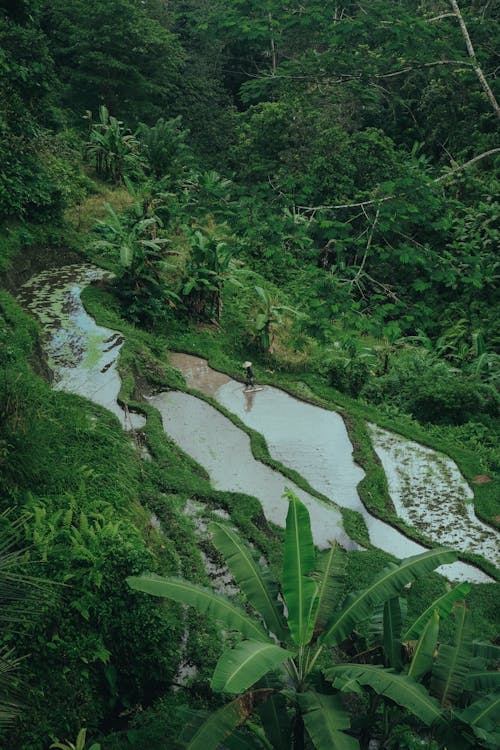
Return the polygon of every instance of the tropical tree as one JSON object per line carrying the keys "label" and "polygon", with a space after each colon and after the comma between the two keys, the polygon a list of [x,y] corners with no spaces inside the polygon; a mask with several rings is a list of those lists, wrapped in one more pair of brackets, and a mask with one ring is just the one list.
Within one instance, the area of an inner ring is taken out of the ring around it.
{"label": "tropical tree", "polygon": [[255,290],[259,299],[259,306],[255,321],[255,330],[257,338],[263,350],[271,353],[273,349],[275,334],[275,326],[282,324],[282,313],[287,313],[296,317],[299,313],[296,310],[288,306],[280,304],[270,293],[269,291],[259,286],[255,286]]}
{"label": "tropical tree", "polygon": [[168,238],[158,236],[162,226],[162,222],[153,209],[148,208],[149,215],[143,218],[144,205],[137,203],[132,216],[118,216],[111,206],[107,206],[109,217],[107,221],[98,221],[98,227],[106,238],[92,242],[92,248],[118,257],[123,270],[115,284],[118,295],[124,304],[126,315],[135,322],[153,324],[164,317],[169,308],[173,307],[179,298],[172,288],[168,274],[172,267],[166,258],[173,251],[167,250]]}
{"label": "tropical tree", "polygon": [[181,128],[181,117],[179,116],[168,121],[161,117],[152,128],[142,122],[139,127],[137,133],[140,140],[141,151],[144,153],[150,170],[158,178],[164,177],[168,174],[172,179],[178,179],[185,171],[192,158],[191,152],[185,141],[189,132]]}
{"label": "tropical tree", "polygon": [[190,252],[185,267],[184,276],[181,289],[181,293],[190,312],[197,316],[215,317],[219,322],[222,312],[222,291],[225,283],[230,283],[236,286],[242,286],[236,277],[236,268],[233,257],[235,251],[222,236],[224,228],[212,224],[202,229],[186,229],[190,245]]}
{"label": "tropical tree", "polygon": [[[214,750],[223,744],[236,747],[304,749],[307,735],[317,750],[353,750],[360,746],[349,730],[350,719],[338,696],[325,682],[324,664],[332,658],[329,648],[342,645],[359,623],[369,619],[375,607],[398,596],[404,586],[456,557],[452,551],[441,549],[431,550],[388,567],[363,590],[344,595],[346,557],[342,549],[333,544],[317,570],[308,510],[291,492],[286,524],[282,587],[273,579],[269,571],[258,562],[255,554],[231,528],[218,522],[211,526],[215,546],[224,557],[247,602],[255,610],[252,614],[230,599],[183,580],[149,575],[127,578],[129,585],[134,589],[190,605],[222,622],[226,631],[237,631],[241,637],[234,647],[223,650],[210,683],[214,691],[236,696],[194,730],[188,742],[189,750]],[[380,681],[392,685],[397,678],[406,688],[394,699],[413,710],[425,724],[443,720],[440,706],[420,686],[380,666],[377,673]],[[340,665],[335,675],[326,673],[332,681],[360,665]],[[250,718],[260,714],[263,727],[256,727]],[[233,746],[228,739],[235,731],[237,739]],[[239,729],[247,721],[250,734]],[[358,686],[362,679],[356,676],[352,679]],[[342,690],[348,686],[344,680]]]}
{"label": "tropical tree", "polygon": [[[91,125],[89,140],[86,145],[86,152],[98,175],[104,179],[118,183],[123,181],[126,175],[130,176],[139,173],[143,163],[139,151],[139,140],[131,132],[126,129],[121,121],[110,115],[106,107],[102,104],[99,108],[99,121]],[[92,112],[87,112],[86,118],[92,121]]]}
{"label": "tropical tree", "polygon": [[96,108],[105,101],[114,113],[130,122],[153,122],[166,111],[170,111],[177,97],[184,54],[177,36],[169,31],[166,4],[150,0],[139,2],[135,0],[95,0],[90,4],[84,0],[74,0],[70,5],[64,0],[51,0],[40,4],[44,6],[43,26],[59,77],[63,84],[65,102],[74,113]]}

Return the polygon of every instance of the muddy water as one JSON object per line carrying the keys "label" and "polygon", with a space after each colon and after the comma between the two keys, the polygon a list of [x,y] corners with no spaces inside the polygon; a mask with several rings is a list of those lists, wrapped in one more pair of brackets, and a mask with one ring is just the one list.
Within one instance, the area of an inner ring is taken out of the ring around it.
{"label": "muddy water", "polygon": [[500,533],[477,518],[472,501],[473,493],[455,463],[447,456],[374,425],[369,425],[375,449],[385,470],[390,494],[399,516],[409,524],[430,536],[436,543],[480,554],[500,567]]}
{"label": "muddy water", "polygon": [[214,487],[221,490],[245,493],[257,497],[261,502],[266,518],[284,528],[289,503],[282,497],[286,487],[292,489],[309,509],[314,540],[319,547],[326,547],[335,539],[348,549],[355,547],[343,530],[341,514],[335,507],[321,503],[278,472],[253,458],[249,436],[238,428],[227,418],[207,403],[188,394],[176,391],[155,395],[149,402],[161,412],[165,432],[187,453],[206,469]]}
{"label": "muddy water", "polygon": [[144,417],[126,412],[117,403],[121,382],[117,369],[118,356],[124,340],[120,333],[97,325],[86,312],[80,299],[80,290],[93,281],[107,277],[109,273],[97,267],[79,264],[44,271],[31,278],[21,289],[18,296],[20,303],[37,317],[42,325],[44,333],[44,347],[48,357],[48,363],[54,375],[53,387],[57,390],[75,393],[103,406],[115,414],[125,429],[138,429],[145,424]]}
{"label": "muddy water", "polygon": [[[171,353],[170,362],[183,373],[190,387],[210,395],[235,414],[246,424],[262,434],[265,438],[272,456],[304,476],[314,488],[340,505],[360,512],[365,520],[372,544],[400,558],[424,552],[423,546],[409,539],[389,525],[370,515],[361,502],[356,487],[365,474],[352,460],[352,444],[340,415],[300,401],[277,389],[267,386],[261,391],[246,393],[242,384],[208,367],[206,360],[186,354]],[[474,582],[485,582],[493,580],[474,567],[463,563],[455,563],[449,566],[443,566],[438,570],[452,580],[468,580]],[[216,481],[222,482],[224,473],[231,470],[223,463],[215,470],[221,474]],[[193,455],[195,438],[185,442],[185,450]],[[325,507],[312,497],[321,514]],[[164,422],[166,431],[170,434],[171,425]],[[197,419],[191,415],[193,431]],[[198,409],[196,399],[190,410]],[[212,470],[200,460],[211,475]],[[427,536],[431,531],[427,526],[424,530]]]}

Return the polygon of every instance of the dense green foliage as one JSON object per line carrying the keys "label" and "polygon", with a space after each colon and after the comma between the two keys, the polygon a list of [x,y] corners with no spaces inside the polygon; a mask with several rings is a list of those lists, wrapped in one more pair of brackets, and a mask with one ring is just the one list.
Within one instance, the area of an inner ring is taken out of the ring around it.
{"label": "dense green foliage", "polygon": [[[149,388],[186,388],[165,360],[168,347],[200,353],[225,372],[236,373],[240,361],[252,357],[258,377],[329,408],[342,408],[358,460],[367,473],[358,491],[374,514],[398,525],[365,424],[370,420],[453,455],[468,481],[485,474],[474,488],[477,514],[498,528],[498,436],[499,388],[498,319],[499,174],[497,52],[500,23],[498,5],[488,0],[461,0],[460,7],[476,56],[471,58],[453,4],[446,0],[347,0],[343,3],[295,0],[0,0],[0,268],[7,291],[0,291],[0,535],[15,538],[16,572],[51,580],[36,602],[36,616],[0,626],[0,670],[6,665],[7,687],[0,679],[0,703],[13,694],[27,696],[17,721],[0,739],[5,750],[46,750],[51,742],[101,742],[103,750],[173,746],[184,721],[178,707],[232,712],[205,684],[221,648],[218,630],[206,620],[130,592],[124,579],[148,571],[207,583],[198,541],[182,510],[188,500],[228,511],[244,537],[265,556],[275,573],[282,566],[281,531],[267,525],[255,498],[214,492],[202,470],[165,439],[157,412],[140,396]],[[19,285],[40,268],[74,262],[81,257],[99,263],[116,274],[106,289],[86,289],[85,302],[100,323],[124,332],[127,341],[120,357],[123,400],[148,416],[142,436],[154,460],[145,462],[112,415],[84,400],[50,390],[38,327],[14,301]],[[412,748],[419,740],[408,712],[379,696],[382,680],[353,669],[350,678],[363,697],[355,697],[387,747]],[[450,701],[469,742],[488,743],[489,722],[476,725],[477,713],[492,709],[470,698],[484,676]],[[499,605],[494,585],[473,587],[468,599],[477,632],[492,639]],[[405,593],[411,620],[446,592],[443,579],[431,574]],[[367,572],[382,570],[388,556],[374,550],[346,555],[352,589],[368,586]],[[384,668],[404,669],[395,659],[397,637],[378,639],[361,624],[353,649],[374,649]],[[460,618],[469,652],[469,614],[457,606],[457,628],[442,622],[442,641],[456,648]],[[170,689],[182,655],[199,672],[176,694]],[[365,547],[368,533],[358,513],[344,513],[344,526]],[[418,676],[435,699],[441,696],[442,664]],[[322,742],[312,717],[323,703],[301,703],[311,742]],[[255,457],[275,467],[261,436],[249,431]],[[351,730],[364,748],[369,742],[368,727],[360,722]],[[405,618],[391,599],[384,620]],[[206,539],[203,550],[219,555]],[[17,657],[30,655],[12,670]],[[306,481],[287,474],[308,490]]]}
{"label": "dense green foliage", "polygon": [[[180,579],[146,575],[127,579],[133,589],[187,604],[222,622],[226,629],[238,633],[236,645],[222,652],[211,680],[212,690],[238,696],[200,724],[197,720],[184,731],[189,750],[203,747],[214,750],[234,736],[235,748],[240,742],[253,749],[290,747],[303,750],[307,736],[317,750],[339,747],[355,750],[374,732],[380,733],[384,742],[390,742],[394,728],[405,729],[410,737],[415,721],[455,748],[491,747],[499,739],[484,708],[498,702],[498,695],[487,695],[487,690],[499,681],[487,668],[499,651],[477,643],[473,665],[472,622],[462,599],[471,587],[464,583],[440,597],[410,624],[406,619],[406,600],[399,596],[402,588],[454,555],[448,550],[432,550],[392,565],[370,579],[367,588],[345,595],[345,554],[335,545],[324,555],[321,567],[317,570],[308,511],[296,497],[290,493],[285,536],[283,570],[280,586],[252,551],[230,527],[215,523],[212,528],[213,538],[246,599],[258,616],[250,619],[247,612],[230,599]],[[343,704],[326,683],[340,691],[357,692],[362,708],[357,705],[354,726]],[[448,616],[456,603],[454,639],[450,645],[438,642],[440,621]],[[349,649],[351,660],[326,669],[336,659],[329,647]],[[364,694],[360,686],[368,686],[381,700],[384,708]],[[262,726],[249,724],[250,733],[238,731],[256,713]],[[356,631],[369,620],[368,636]],[[453,714],[450,707],[464,707]]]}

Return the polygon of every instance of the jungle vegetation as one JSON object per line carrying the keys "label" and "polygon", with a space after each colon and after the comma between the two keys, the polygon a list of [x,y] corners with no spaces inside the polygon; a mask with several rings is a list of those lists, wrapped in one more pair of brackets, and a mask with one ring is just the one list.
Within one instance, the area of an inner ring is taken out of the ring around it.
{"label": "jungle vegetation", "polygon": [[[243,359],[253,360],[259,378],[344,408],[356,437],[356,450],[374,465],[362,498],[384,518],[386,500],[362,422],[366,417],[451,453],[468,479],[482,478],[474,488],[477,514],[498,529],[498,387],[499,105],[498,72],[499,8],[493,0],[209,0],[0,0],[0,638],[0,746],[6,750],[46,750],[51,746],[120,750],[207,746],[207,736],[229,748],[366,748],[373,738],[386,748],[494,748],[498,715],[498,584],[453,587],[433,571],[451,552],[433,551],[428,558],[397,563],[378,551],[314,553],[305,509],[292,497],[286,534],[265,524],[255,498],[214,492],[202,470],[165,439],[156,412],[140,398],[144,387],[184,387],[164,356],[169,347],[202,354],[224,371],[236,373]],[[120,362],[124,397],[149,419],[142,437],[155,460],[145,463],[112,414],[82,399],[51,390],[38,324],[15,301],[19,286],[39,269],[88,260],[114,271],[112,283],[85,292],[85,303],[96,317],[127,335]],[[192,499],[230,513],[231,523],[212,522],[213,538],[202,543],[215,560],[225,559],[240,592],[229,605],[212,596],[197,537],[182,509]],[[180,653],[195,675],[179,684]],[[350,606],[349,628],[335,624]],[[230,672],[249,660],[242,680]],[[172,579],[183,582],[172,597]]]}

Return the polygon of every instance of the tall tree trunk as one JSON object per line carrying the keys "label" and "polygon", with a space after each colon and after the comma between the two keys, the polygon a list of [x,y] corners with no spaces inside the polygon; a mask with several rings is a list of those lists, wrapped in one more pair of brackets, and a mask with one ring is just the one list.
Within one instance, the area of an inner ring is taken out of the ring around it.
{"label": "tall tree trunk", "polygon": [[473,63],[474,70],[484,90],[497,117],[500,117],[500,108],[492,91],[476,58],[475,52],[464,20],[458,5],[457,0],[450,0],[453,11],[458,20],[466,45],[468,53]]}
{"label": "tall tree trunk", "polygon": [[276,72],[277,64],[277,57],[273,29],[272,20],[272,16],[269,12],[268,16],[270,35],[271,58],[272,64],[272,70],[273,76]]}

